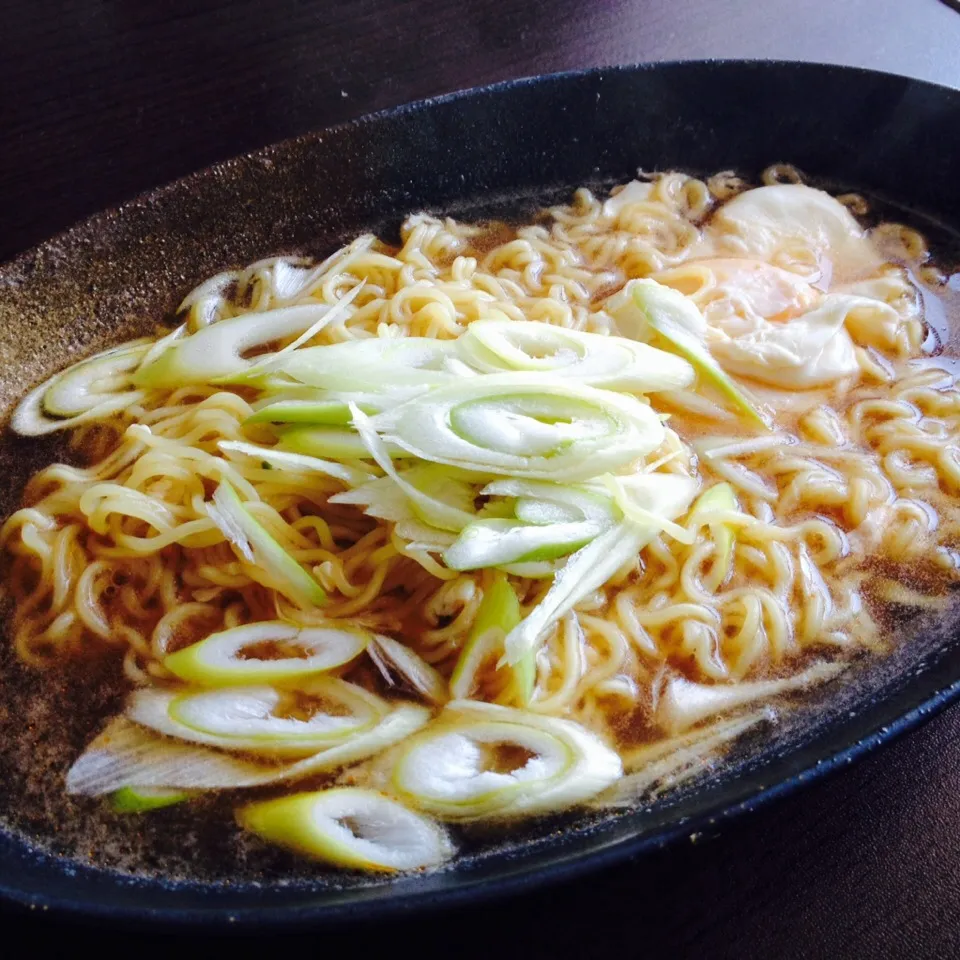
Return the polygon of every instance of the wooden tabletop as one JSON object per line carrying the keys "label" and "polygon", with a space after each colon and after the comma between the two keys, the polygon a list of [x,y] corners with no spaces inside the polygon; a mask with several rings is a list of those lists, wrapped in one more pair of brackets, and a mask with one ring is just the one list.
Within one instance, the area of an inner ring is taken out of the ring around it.
{"label": "wooden tabletop", "polygon": [[[0,0],[0,260],[97,210],[226,157],[393,104],[497,80],[596,65],[679,58],[734,57],[801,59],[873,67],[960,87],[960,15],[940,0],[531,0],[357,0],[339,4],[289,0]],[[384,955],[401,944],[427,957],[557,957],[916,958],[960,956],[960,708],[953,709],[878,754],[709,838],[576,882],[498,904],[309,938],[301,946],[315,951]],[[18,932],[55,942],[87,935],[42,919],[5,920],[5,943]],[[128,949],[139,949],[143,941],[117,933]]]}

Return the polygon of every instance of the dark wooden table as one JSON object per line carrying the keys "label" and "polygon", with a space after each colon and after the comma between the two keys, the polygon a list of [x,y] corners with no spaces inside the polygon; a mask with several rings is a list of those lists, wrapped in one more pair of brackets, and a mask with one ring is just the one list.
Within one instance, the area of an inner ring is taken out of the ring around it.
{"label": "dark wooden table", "polygon": [[[343,3],[274,0],[1,0],[0,13],[0,260],[91,213],[222,158],[379,108],[468,86],[537,73],[638,60],[714,57],[777,57],[871,66],[960,87],[960,15],[936,0],[527,0],[524,4],[479,0],[359,0]],[[637,956],[769,958],[960,957],[960,708],[955,708],[888,749],[712,837],[584,880],[498,904],[313,937],[290,949],[384,955],[402,948],[428,957]],[[4,945],[23,935],[72,946],[88,936],[104,946],[105,931],[79,931],[46,919],[2,917]],[[142,951],[143,938],[115,935],[117,946]]]}

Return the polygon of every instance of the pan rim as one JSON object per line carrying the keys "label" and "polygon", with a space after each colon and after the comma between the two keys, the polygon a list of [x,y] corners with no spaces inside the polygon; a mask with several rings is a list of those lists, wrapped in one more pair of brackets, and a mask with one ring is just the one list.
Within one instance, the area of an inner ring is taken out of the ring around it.
{"label": "pan rim", "polygon": [[[324,891],[318,891],[314,902],[271,906],[147,907],[85,899],[80,885],[75,897],[33,893],[0,881],[0,900],[33,912],[44,911],[83,921],[108,920],[114,924],[142,929],[162,925],[188,929],[213,926],[240,931],[344,924],[359,919],[385,918],[431,908],[438,909],[485,902],[552,883],[563,882],[669,845],[707,826],[725,825],[839,769],[916,728],[960,698],[960,678],[945,682],[933,678],[945,648],[923,674],[928,683],[917,683],[906,710],[900,709],[896,693],[887,696],[867,710],[878,715],[852,743],[843,733],[850,722],[839,722],[812,743],[789,753],[792,758],[810,755],[799,771],[767,786],[749,786],[737,803],[722,795],[695,816],[637,835],[614,839],[591,850],[567,852],[554,846],[554,854],[519,863],[507,876],[462,877],[452,887],[441,889],[384,890],[379,897],[324,903]],[[823,63],[757,59],[713,58],[646,62],[530,76],[452,92],[384,109],[332,126],[302,134],[220,162],[144,192],[127,201],[96,213],[0,265],[0,276],[20,270],[48,248],[94,232],[132,208],[158,200],[244,160],[279,155],[298,146],[310,148],[327,136],[336,135],[382,120],[401,118],[460,100],[492,96],[524,87],[621,74],[708,66],[818,73],[833,73],[905,81],[960,103],[960,89],[868,68]],[[815,742],[830,739],[849,744],[836,752]],[[157,882],[146,879],[136,882],[149,888]]]}

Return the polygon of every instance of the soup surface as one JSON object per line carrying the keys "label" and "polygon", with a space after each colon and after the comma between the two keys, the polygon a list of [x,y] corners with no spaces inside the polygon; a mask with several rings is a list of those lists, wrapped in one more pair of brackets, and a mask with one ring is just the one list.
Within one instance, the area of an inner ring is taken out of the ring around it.
{"label": "soup surface", "polygon": [[346,869],[389,871],[436,867],[454,856],[466,825],[510,822],[579,807],[630,806],[702,772],[738,738],[788,709],[791,696],[841,679],[854,658],[890,652],[906,619],[947,608],[960,566],[960,399],[954,369],[960,283],[917,230],[881,217],[860,195],[830,196],[779,165],[751,185],[726,172],[703,181],[677,172],[640,177],[601,198],[584,189],[525,224],[465,223],[418,214],[403,223],[399,247],[365,234],[321,263],[278,257],[214,277],[185,297],[174,326],[85,360],[36,388],[18,407],[11,426],[28,437],[67,430],[64,458],[34,475],[2,530],[10,646],[3,758],[20,828],[39,833],[63,823],[62,849],[133,869],[171,868],[166,854],[189,846],[193,862],[214,858],[221,873],[271,867],[270,843]]}

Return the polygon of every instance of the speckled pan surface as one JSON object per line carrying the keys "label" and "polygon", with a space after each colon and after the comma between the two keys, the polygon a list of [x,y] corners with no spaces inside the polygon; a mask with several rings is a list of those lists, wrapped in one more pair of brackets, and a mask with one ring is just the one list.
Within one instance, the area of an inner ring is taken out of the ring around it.
{"label": "speckled pan surface", "polygon": [[[951,232],[960,229],[960,92],[866,71],[812,65],[728,62],[675,64],[604,70],[522,81],[401,108],[270,148],[208,170],[92,219],[0,269],[0,406],[5,414],[28,386],[94,348],[152,328],[196,282],[214,272],[278,253],[324,254],[361,229],[389,230],[409,211],[472,212],[535,206],[578,185],[628,179],[638,166],[707,172],[731,167],[752,175],[773,162],[790,161],[812,176],[871,194],[913,212],[933,238],[949,246]],[[954,642],[960,618],[911,625],[911,637],[892,658],[862,663],[848,680],[795,711],[776,729],[746,744],[720,774],[640,810],[551,821],[507,833],[474,837],[467,855],[444,872],[389,882],[327,874],[281,855],[240,847],[225,815],[223,828],[195,832],[175,809],[138,822],[109,820],[92,801],[67,801],[49,787],[118,695],[114,678],[106,674],[79,684],[24,674],[4,651],[0,667],[0,894],[32,907],[64,909],[126,922],[290,924],[330,922],[514,891],[666,843],[751,808],[863,753],[960,696],[960,646]],[[56,450],[47,442],[15,440],[5,433],[0,443],[3,513],[11,510],[28,475]],[[70,723],[54,723],[56,710],[73,717]]]}

